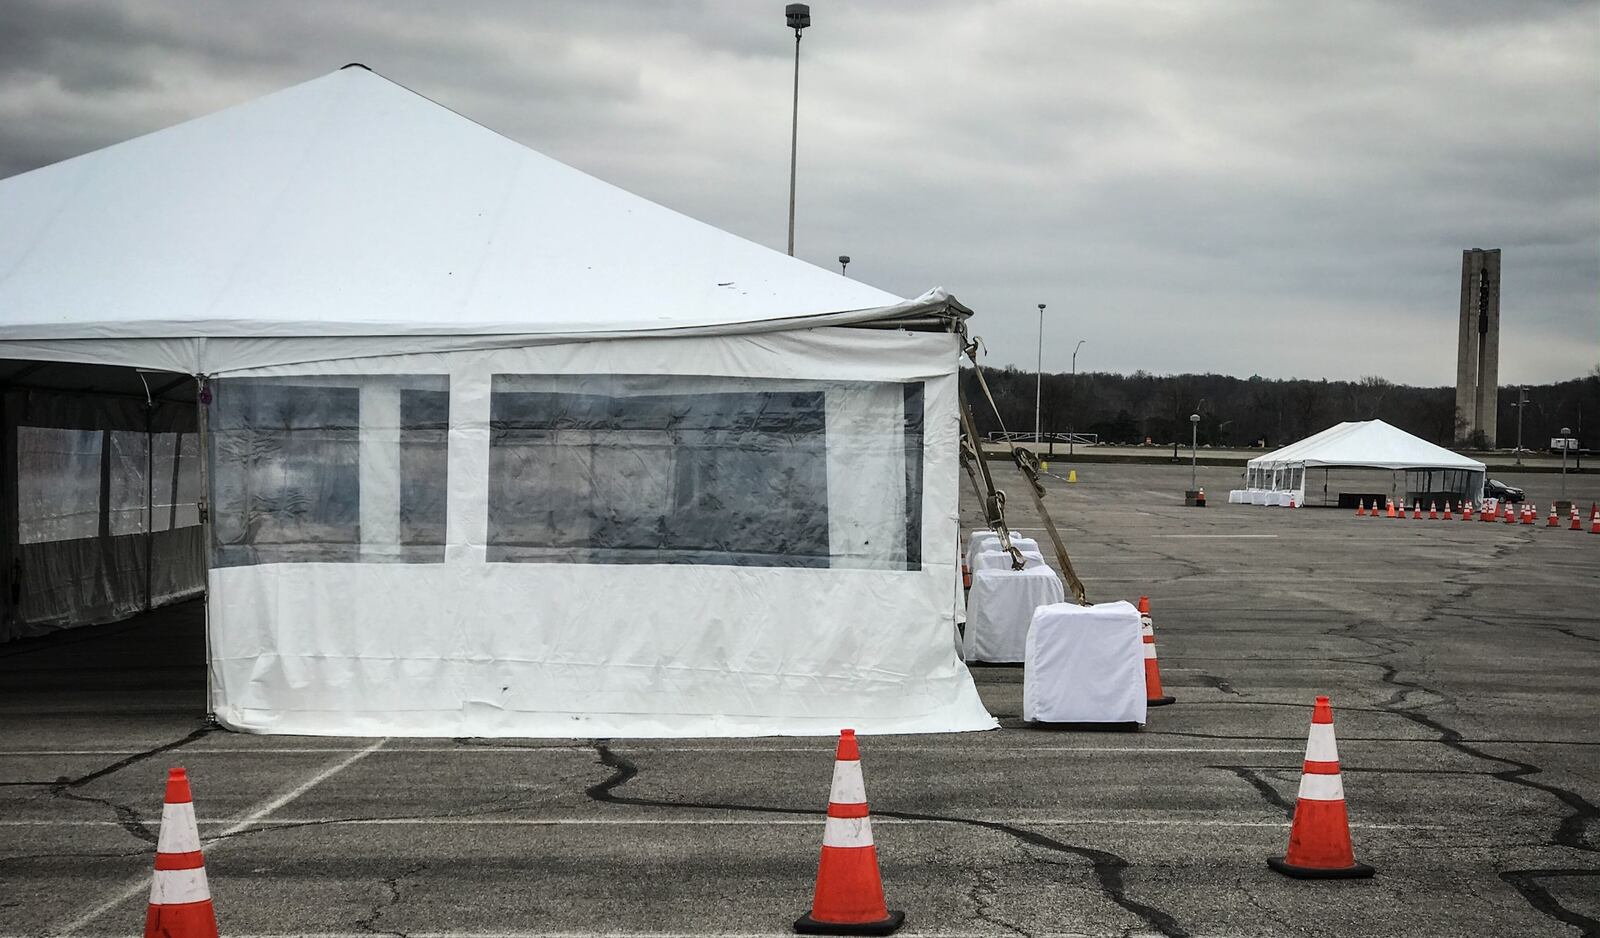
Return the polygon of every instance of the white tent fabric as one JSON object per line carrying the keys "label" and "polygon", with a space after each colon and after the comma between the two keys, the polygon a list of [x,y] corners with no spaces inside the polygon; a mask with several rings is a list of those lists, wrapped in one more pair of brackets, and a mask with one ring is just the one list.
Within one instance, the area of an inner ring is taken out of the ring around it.
{"label": "white tent fabric", "polygon": [[1309,467],[1338,466],[1381,468],[1402,470],[1420,468],[1484,470],[1485,464],[1422,439],[1379,420],[1344,422],[1294,443],[1250,460],[1249,467],[1300,465]]}
{"label": "white tent fabric", "polygon": [[649,202],[539,154],[360,67],[353,66],[242,105],[0,182],[0,338],[9,357],[39,357],[48,350],[96,356],[92,360],[208,374],[329,357],[335,336],[362,337],[333,356],[453,350],[634,334],[725,333],[907,319],[946,309],[953,301],[940,289],[909,301],[757,245]]}
{"label": "white tent fabric", "polygon": [[[1305,503],[1305,469],[1335,467],[1382,469],[1411,472],[1434,470],[1463,474],[1465,490],[1480,491],[1485,464],[1422,439],[1379,420],[1344,422],[1294,443],[1250,460],[1247,464],[1247,492],[1298,492],[1300,505]],[[1264,504],[1266,500],[1248,496],[1251,503]]]}
{"label": "white tent fabric", "polygon": [[994,728],[955,649],[958,339],[949,332],[843,326],[924,326],[968,312],[941,290],[907,301],[701,224],[555,163],[361,68],[350,68],[259,100],[0,183],[0,358],[121,365],[199,375],[210,496],[208,617],[212,708],[223,725],[246,731],[333,735],[680,736],[958,731]]}

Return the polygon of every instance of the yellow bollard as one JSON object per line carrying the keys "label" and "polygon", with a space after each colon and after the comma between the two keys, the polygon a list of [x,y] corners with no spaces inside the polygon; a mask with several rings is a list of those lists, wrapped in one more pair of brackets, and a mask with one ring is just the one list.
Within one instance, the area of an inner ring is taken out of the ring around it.
{"label": "yellow bollard", "polygon": [[1048,461],[1041,461],[1040,465],[1041,467],[1041,471],[1045,472],[1049,472],[1049,465]]}
{"label": "yellow bollard", "polygon": [[1067,481],[1070,483],[1075,483],[1078,481],[1075,469],[1071,469],[1073,470],[1069,470],[1069,475]]}

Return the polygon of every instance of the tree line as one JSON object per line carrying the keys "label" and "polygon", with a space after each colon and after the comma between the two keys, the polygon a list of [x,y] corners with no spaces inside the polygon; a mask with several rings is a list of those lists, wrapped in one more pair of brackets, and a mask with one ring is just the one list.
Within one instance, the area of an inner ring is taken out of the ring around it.
{"label": "tree line", "polygon": [[[1452,447],[1459,437],[1454,387],[1417,387],[1397,384],[1373,375],[1354,381],[1248,378],[1211,374],[1156,375],[1142,370],[1129,375],[1099,372],[1042,375],[1041,421],[1043,433],[1093,433],[1102,443],[1171,445],[1190,442],[1190,414],[1199,413],[1198,436],[1200,445],[1273,448],[1305,437],[1343,421],[1380,419],[1424,439]],[[1521,438],[1526,449],[1545,450],[1565,425],[1586,449],[1600,448],[1600,365],[1586,377],[1545,385],[1527,385]],[[1031,434],[1035,417],[1035,373],[1009,366],[983,371],[999,413],[998,421],[970,368],[962,369],[963,386],[981,434],[1004,430]],[[1473,448],[1511,449],[1517,443],[1517,386],[1506,386],[1499,392],[1497,440],[1471,440]],[[1584,436],[1584,419],[1590,420],[1589,438]]]}

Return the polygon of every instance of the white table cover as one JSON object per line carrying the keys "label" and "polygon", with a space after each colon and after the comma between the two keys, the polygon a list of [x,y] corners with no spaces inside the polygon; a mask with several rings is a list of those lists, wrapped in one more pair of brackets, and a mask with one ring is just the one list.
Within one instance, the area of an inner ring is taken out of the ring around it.
{"label": "white table cover", "polygon": [[[1000,543],[998,535],[992,532],[974,532],[973,536],[969,539],[966,557],[970,559],[986,549],[998,549]],[[1024,551],[1040,551],[1037,540],[1012,533],[1011,540],[1013,545]]]}
{"label": "white table cover", "polygon": [[1023,696],[1023,718],[1030,721],[1071,722],[1146,723],[1147,704],[1139,614],[1134,604],[1120,601],[1087,606],[1065,603],[1041,606],[1036,609],[1027,636]]}
{"label": "white table cover", "polygon": [[[997,549],[986,549],[969,559],[969,569],[973,572],[990,569],[1012,569],[1012,559],[1010,553]],[[1045,564],[1042,553],[1036,550],[1022,550],[1025,565],[1025,569]]]}
{"label": "white table cover", "polygon": [[1230,490],[1228,502],[1231,504],[1239,504],[1246,503],[1248,499],[1246,490]]}
{"label": "white table cover", "polygon": [[983,530],[979,529],[972,532],[967,542],[963,557],[970,558],[981,552],[983,542],[989,539],[999,540],[997,534],[991,530]]}
{"label": "white table cover", "polygon": [[1036,607],[1064,601],[1062,581],[1049,566],[1036,566],[1019,571],[996,569],[974,571],[972,588],[968,598],[968,616],[963,641],[963,657],[970,662],[1015,663],[1025,661],[1027,635]]}

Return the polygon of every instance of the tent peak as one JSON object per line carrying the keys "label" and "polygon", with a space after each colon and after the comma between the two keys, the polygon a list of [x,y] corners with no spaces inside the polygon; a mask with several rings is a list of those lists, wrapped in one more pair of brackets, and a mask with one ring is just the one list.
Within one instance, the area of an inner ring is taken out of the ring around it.
{"label": "tent peak", "polygon": [[839,325],[933,328],[939,315],[967,313],[940,290],[912,301],[716,228],[561,163],[357,62],[309,81],[96,151],[0,181],[0,339],[165,338],[511,335],[570,338],[773,331]]}

